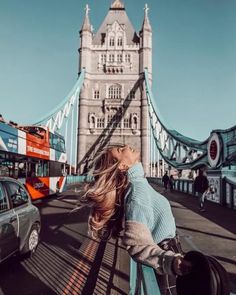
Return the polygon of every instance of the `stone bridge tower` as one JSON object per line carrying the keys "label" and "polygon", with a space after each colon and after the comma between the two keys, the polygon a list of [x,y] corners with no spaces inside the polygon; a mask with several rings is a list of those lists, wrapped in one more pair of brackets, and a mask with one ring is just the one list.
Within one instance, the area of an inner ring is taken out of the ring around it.
{"label": "stone bridge tower", "polygon": [[141,156],[145,171],[148,172],[149,148],[149,131],[147,102],[143,78],[144,69],[148,67],[150,82],[152,79],[152,31],[148,16],[148,8],[146,4],[143,23],[139,34],[136,33],[127,15],[124,4],[119,0],[115,0],[112,4],[102,24],[96,33],[93,32],[89,17],[89,8],[87,4],[86,8],[86,12],[83,24],[80,33],[81,42],[79,52],[79,73],[84,68],[86,72],[84,84],[80,95],[79,116],[78,139],[78,161],[79,173],[83,173],[86,169],[94,155],[97,151],[110,144],[127,144],[141,151]]}

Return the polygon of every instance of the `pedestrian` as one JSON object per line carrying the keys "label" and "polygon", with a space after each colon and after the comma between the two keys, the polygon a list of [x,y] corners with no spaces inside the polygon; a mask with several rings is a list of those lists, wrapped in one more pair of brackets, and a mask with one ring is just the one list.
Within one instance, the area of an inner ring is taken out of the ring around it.
{"label": "pedestrian", "polygon": [[191,267],[190,263],[184,260],[179,240],[176,234],[176,227],[175,222],[170,205],[167,199],[152,188],[144,176],[144,171],[140,159],[140,153],[127,146],[116,146],[105,149],[95,161],[93,174],[95,180],[90,184],[88,184],[83,200],[93,204],[89,220],[89,229],[93,237],[100,238],[118,237],[122,230],[122,224],[124,224],[124,228],[122,240],[124,245],[133,259],[139,263],[145,264],[154,268],[156,272],[160,289],[163,295],[175,294],[174,287],[169,283],[174,280],[176,275],[183,275],[190,272]]}
{"label": "pedestrian", "polygon": [[169,185],[170,191],[171,193],[173,191],[174,183],[174,179],[173,175],[170,175],[169,181]]}
{"label": "pedestrian", "polygon": [[167,170],[162,178],[162,183],[164,184],[164,188],[165,188],[164,192],[167,192],[169,182],[169,178]]}
{"label": "pedestrian", "polygon": [[197,177],[195,178],[194,185],[194,190],[197,194],[199,203],[199,210],[203,212],[205,211],[204,200],[205,202],[205,196],[207,191],[209,187],[209,183],[207,178],[204,174],[203,170],[201,169],[199,169],[199,173]]}

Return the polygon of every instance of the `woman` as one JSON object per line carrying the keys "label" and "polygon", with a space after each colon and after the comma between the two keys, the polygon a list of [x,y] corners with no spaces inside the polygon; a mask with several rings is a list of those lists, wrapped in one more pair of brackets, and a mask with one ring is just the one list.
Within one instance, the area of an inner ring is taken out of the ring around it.
{"label": "woman", "polygon": [[110,236],[117,237],[122,228],[122,221],[124,213],[125,215],[125,226],[123,242],[129,253],[136,261],[153,267],[158,275],[158,281],[162,294],[174,294],[173,289],[169,293],[170,289],[169,283],[170,276],[182,275],[188,272],[190,267],[189,263],[185,261],[180,253],[181,249],[176,238],[176,228],[174,218],[172,214],[169,202],[151,187],[144,176],[144,172],[140,160],[140,153],[127,146],[116,146],[107,149],[101,153],[95,163],[94,171],[95,181],[88,186],[86,194],[86,200],[93,202],[93,207],[89,222],[90,230],[93,236],[101,238]]}

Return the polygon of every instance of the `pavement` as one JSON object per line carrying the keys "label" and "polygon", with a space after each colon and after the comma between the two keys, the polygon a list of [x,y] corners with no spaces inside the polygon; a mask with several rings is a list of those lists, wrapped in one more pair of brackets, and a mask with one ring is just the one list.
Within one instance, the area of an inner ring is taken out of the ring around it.
{"label": "pavement", "polygon": [[[129,293],[129,257],[120,240],[110,240],[106,242],[100,242],[93,239],[88,235],[88,229],[87,225],[90,208],[79,203],[82,193],[83,185],[69,186],[69,190],[59,196],[55,196],[35,202],[42,215],[42,223],[41,242],[34,256],[28,259],[22,259],[18,257],[13,257],[0,266],[0,295],[64,295],[68,294],[95,295],[124,295]],[[207,201],[205,212],[199,212],[197,199],[192,196],[177,192],[168,192],[164,194],[170,201],[184,251],[197,250],[216,257],[226,269],[229,275],[232,294],[236,294],[236,211]],[[163,188],[153,185],[156,190],[163,193]]]}
{"label": "pavement", "polygon": [[163,188],[153,184],[152,185],[155,189],[167,197],[171,204],[172,210],[176,220],[177,230],[180,237],[182,246],[184,251],[187,252],[191,250],[195,250],[200,251],[207,255],[213,256],[224,266],[228,273],[230,281],[230,286],[232,294],[236,294],[236,210],[227,208],[215,203],[209,201],[205,201],[206,211],[204,212],[199,211],[198,206],[198,201],[196,197],[187,194],[174,191],[165,193]]}
{"label": "pavement", "polygon": [[[236,294],[236,211],[208,201],[205,201],[205,211],[201,212],[198,207],[198,199],[191,195],[175,191],[171,192],[164,192],[164,189],[158,185],[152,184],[153,187],[159,192],[165,195],[165,196],[170,202],[176,222],[177,229],[184,252],[195,250],[202,252],[207,255],[213,256],[224,266],[228,273],[230,281],[231,294]],[[117,266],[121,272],[125,272],[128,277],[129,271],[129,266],[127,263],[128,257],[126,252],[122,251],[118,257],[123,263],[123,265],[117,265]],[[127,287],[124,281],[122,285]]]}

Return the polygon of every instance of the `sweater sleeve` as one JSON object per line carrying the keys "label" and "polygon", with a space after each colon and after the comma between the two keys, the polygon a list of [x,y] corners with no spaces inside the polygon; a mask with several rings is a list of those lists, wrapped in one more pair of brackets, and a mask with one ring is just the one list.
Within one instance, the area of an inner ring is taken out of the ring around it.
{"label": "sweater sleeve", "polygon": [[164,251],[154,242],[150,231],[146,225],[142,223],[134,221],[125,221],[125,230],[123,239],[123,243],[131,257],[136,261],[147,265],[152,267],[160,274],[174,274],[172,268],[172,264],[173,260],[176,256],[180,256],[180,254],[176,254],[171,251]]}

